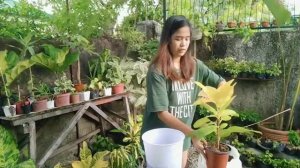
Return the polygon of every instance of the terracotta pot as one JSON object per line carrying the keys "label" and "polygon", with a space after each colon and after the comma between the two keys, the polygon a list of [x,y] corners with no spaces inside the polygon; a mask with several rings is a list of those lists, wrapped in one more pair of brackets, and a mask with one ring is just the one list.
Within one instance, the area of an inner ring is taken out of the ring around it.
{"label": "terracotta pot", "polygon": [[250,24],[250,28],[256,28],[257,26],[256,22],[250,22],[249,26]]}
{"label": "terracotta pot", "polygon": [[15,104],[16,106],[16,113],[17,115],[22,114],[23,114],[22,108],[22,104],[25,102],[22,101],[20,101]]}
{"label": "terracotta pot", "polygon": [[70,93],[66,93],[58,95],[55,97],[55,106],[58,107],[69,105],[70,105]]}
{"label": "terracotta pot", "polygon": [[33,102],[32,106],[33,110],[33,112],[43,111],[44,110],[48,109],[47,106],[47,99],[42,99],[44,100],[41,100]]}
{"label": "terracotta pot", "polygon": [[235,28],[236,26],[236,22],[231,21],[227,23],[227,26],[230,28]]}
{"label": "terracotta pot", "polygon": [[124,87],[126,86],[122,83],[118,84],[112,87],[112,93],[115,94],[123,93],[124,91]]}
{"label": "terracotta pot", "polygon": [[226,168],[228,162],[229,156],[228,152],[221,152],[217,151],[214,149],[209,147],[209,148],[206,149],[206,153],[207,161],[206,159],[207,168]]}
{"label": "terracotta pot", "polygon": [[270,25],[268,21],[262,21],[261,23],[262,27],[266,28],[269,27],[270,27]]}
{"label": "terracotta pot", "polygon": [[238,23],[239,28],[241,28],[245,27],[245,22],[242,22],[242,21]]}
{"label": "terracotta pot", "polygon": [[79,103],[80,101],[80,94],[77,93],[71,94],[70,100],[71,98],[71,103]]}
{"label": "terracotta pot", "polygon": [[74,87],[77,92],[82,92],[84,89],[84,84],[82,83],[78,83],[80,84],[74,84]]}
{"label": "terracotta pot", "polygon": [[285,131],[273,129],[267,128],[268,125],[274,125],[274,123],[270,122],[265,122],[259,125],[258,126],[258,130],[262,132],[262,136],[268,139],[275,141],[279,141],[283,143],[288,143],[288,131]]}

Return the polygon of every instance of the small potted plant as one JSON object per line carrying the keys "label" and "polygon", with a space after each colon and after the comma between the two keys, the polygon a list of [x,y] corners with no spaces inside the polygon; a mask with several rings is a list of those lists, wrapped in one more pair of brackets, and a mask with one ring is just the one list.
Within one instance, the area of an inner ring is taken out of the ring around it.
{"label": "small potted plant", "polygon": [[250,28],[254,29],[255,28],[257,27],[257,23],[254,21],[253,21],[249,23]]}
{"label": "small potted plant", "polygon": [[261,26],[265,28],[271,27],[270,26],[270,22],[266,20],[264,20],[261,22]]}
{"label": "small potted plant", "polygon": [[111,96],[112,94],[112,90],[111,83],[106,81],[104,81],[102,82],[104,90],[103,88],[103,90],[104,92],[103,91],[104,96]]}
{"label": "small potted plant", "polygon": [[70,104],[70,92],[74,91],[74,87],[73,86],[72,81],[67,78],[65,73],[63,73],[63,76],[59,79],[55,80],[54,85],[55,83],[54,91],[56,95],[55,98],[55,106],[58,107],[65,106]]}
{"label": "small potted plant", "polygon": [[209,86],[205,86],[198,82],[195,83],[202,89],[199,95],[200,97],[196,100],[195,105],[199,105],[207,109],[211,114],[196,121],[193,126],[197,129],[192,132],[191,136],[195,136],[199,139],[203,139],[211,134],[215,135],[215,141],[211,142],[210,146],[206,150],[207,164],[207,168],[225,168],[227,164],[229,155],[228,152],[230,148],[226,145],[221,143],[221,139],[224,139],[229,136],[233,133],[249,133],[258,132],[242,127],[234,126],[230,126],[229,123],[233,116],[239,116],[234,110],[228,108],[231,103],[235,97],[234,95],[234,88],[235,84],[232,79],[219,87],[217,89]]}
{"label": "small potted plant", "polygon": [[121,68],[120,65],[120,59],[117,57],[113,57],[108,63],[110,67],[109,68],[107,71],[106,78],[107,79],[111,82],[112,86],[112,93],[114,94],[118,94],[124,92],[124,90],[125,84],[123,83],[124,77],[124,73]]}
{"label": "small potted plant", "polygon": [[236,26],[236,21],[232,20],[233,21],[228,21],[227,25],[229,29],[230,28],[235,28]]}
{"label": "small potted plant", "polygon": [[48,109],[47,106],[47,101],[50,94],[51,94],[50,89],[47,84],[41,82],[41,83],[38,84],[37,87],[34,87],[33,90],[35,98],[35,100],[32,105],[33,109],[33,112],[42,111]]}
{"label": "small potted plant", "polygon": [[89,86],[89,88],[91,91],[91,99],[95,99],[95,98],[99,97],[99,92],[102,90],[103,86],[99,79],[97,78],[93,78],[95,79],[91,80],[91,82]]}

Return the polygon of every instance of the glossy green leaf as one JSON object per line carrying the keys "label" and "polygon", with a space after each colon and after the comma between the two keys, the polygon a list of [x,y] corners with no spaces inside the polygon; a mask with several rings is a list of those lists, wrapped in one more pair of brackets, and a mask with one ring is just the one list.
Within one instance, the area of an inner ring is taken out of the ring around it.
{"label": "glossy green leaf", "polygon": [[264,0],[264,2],[275,18],[277,23],[279,26],[283,25],[291,18],[291,14],[288,10],[284,5],[282,1],[280,0]]}

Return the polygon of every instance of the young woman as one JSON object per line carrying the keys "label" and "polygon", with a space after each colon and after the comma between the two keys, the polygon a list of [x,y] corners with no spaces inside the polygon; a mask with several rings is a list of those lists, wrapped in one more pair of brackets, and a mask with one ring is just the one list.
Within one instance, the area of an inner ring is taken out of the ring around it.
{"label": "young woman", "polygon": [[[146,110],[144,114],[143,124],[141,134],[149,130],[157,128],[173,128],[182,131],[185,135],[189,135],[192,131],[191,124],[194,116],[195,108],[193,104],[196,99],[199,92],[199,87],[195,87],[194,80],[210,86],[217,87],[221,84],[224,79],[212,71],[199,60],[195,59],[191,54],[190,48],[191,35],[192,37],[191,25],[187,19],[183,16],[171,16],[165,22],[161,36],[160,44],[158,52],[156,56],[150,65],[147,75],[147,97]],[[195,138],[186,137],[184,141],[182,167],[186,167],[188,152],[187,154],[188,149],[191,145],[191,141],[197,149],[203,150],[203,144]]]}

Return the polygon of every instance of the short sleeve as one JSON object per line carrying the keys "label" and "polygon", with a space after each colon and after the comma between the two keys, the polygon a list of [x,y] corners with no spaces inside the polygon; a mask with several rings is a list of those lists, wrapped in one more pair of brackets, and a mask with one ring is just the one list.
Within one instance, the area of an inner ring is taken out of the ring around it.
{"label": "short sleeve", "polygon": [[147,74],[147,111],[152,112],[168,111],[168,107],[169,103],[167,89],[167,82],[165,77],[161,74],[154,70],[154,68],[149,68],[149,70]]}
{"label": "short sleeve", "polygon": [[197,73],[202,75],[202,83],[206,85],[208,85],[214,87],[218,87],[219,83],[224,80],[221,76],[217,74],[206,66],[202,61],[198,60],[197,61],[197,65],[199,72]]}

